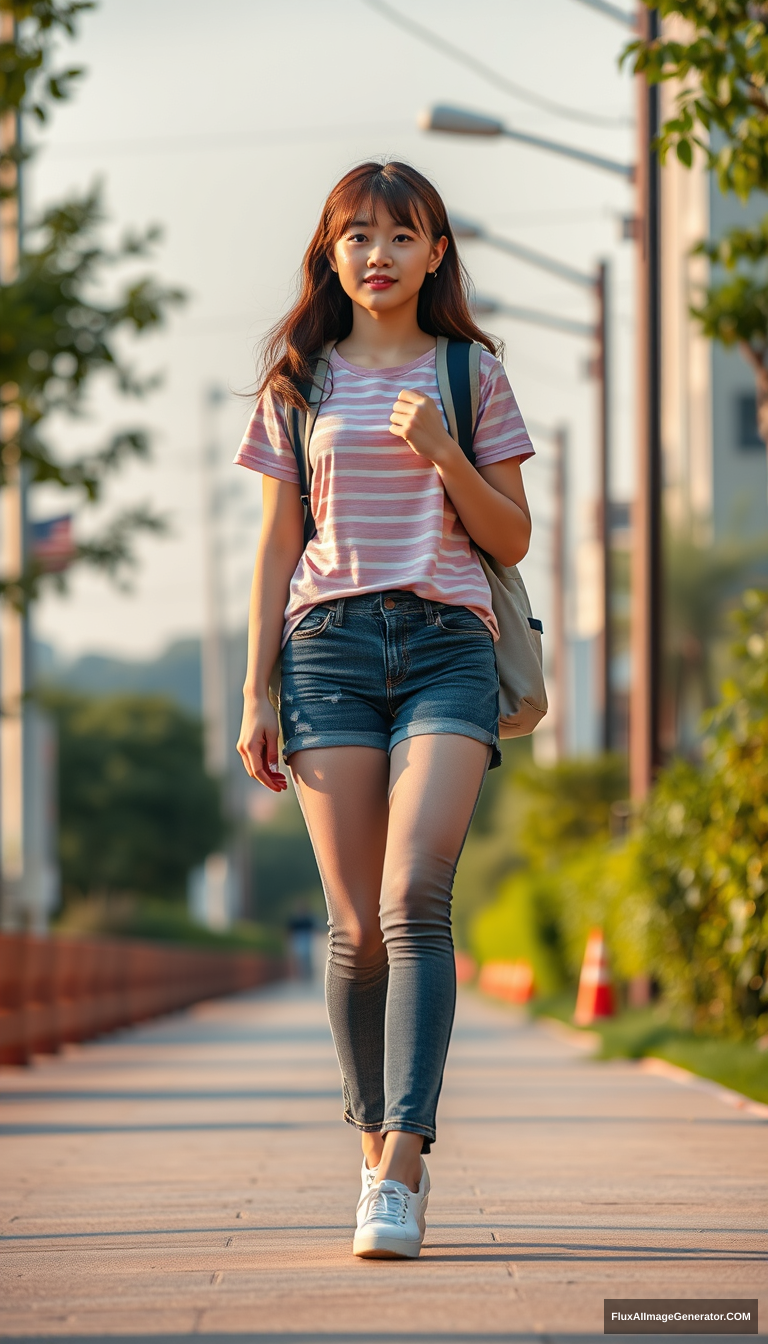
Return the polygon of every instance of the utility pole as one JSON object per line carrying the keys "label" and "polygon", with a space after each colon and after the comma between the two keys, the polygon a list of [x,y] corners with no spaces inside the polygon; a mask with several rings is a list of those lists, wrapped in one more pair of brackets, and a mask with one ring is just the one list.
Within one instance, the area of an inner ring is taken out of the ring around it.
{"label": "utility pole", "polygon": [[[633,799],[644,798],[662,761],[660,745],[660,711],[662,628],[661,518],[662,514],[661,408],[660,219],[660,167],[656,151],[652,148],[660,123],[660,91],[641,74],[638,78],[638,283],[637,482],[633,522],[632,614],[631,625],[632,684],[630,696],[630,786]],[[658,10],[639,6],[638,27],[646,40],[655,40],[661,31]]]}
{"label": "utility pole", "polygon": [[[2,877],[2,923],[5,927],[38,926],[42,917],[30,888],[28,823],[30,812],[31,766],[30,719],[27,701],[29,646],[28,625],[19,588],[17,604],[4,600],[0,612],[0,869]],[[26,557],[26,469],[21,461],[19,441],[21,419],[18,407],[8,404],[16,395],[16,388],[7,388],[1,411],[0,437],[4,478],[2,493],[0,560],[4,580],[12,584],[23,576]],[[21,243],[21,184],[19,163],[7,159],[2,165],[2,198],[0,202],[0,285],[12,284],[18,274]],[[4,155],[13,154],[20,145],[19,115],[10,109],[0,121],[0,144]],[[0,16],[0,40],[12,44],[16,32],[13,14],[5,11]]]}
{"label": "utility pole", "polygon": [[595,369],[598,389],[598,533],[601,551],[602,617],[599,656],[599,682],[601,733],[601,744],[603,751],[610,751],[613,745],[612,650],[612,577],[610,495],[610,473],[611,451],[610,420],[611,411],[609,391],[610,384],[609,353],[609,265],[604,261],[599,264],[595,284],[597,304],[597,322],[596,326],[597,350]]}
{"label": "utility pole", "polygon": [[553,564],[554,578],[553,601],[554,649],[554,669],[557,692],[556,739],[556,752],[558,761],[563,761],[567,754],[566,726],[567,718],[567,682],[566,605],[567,560],[567,529],[566,514],[567,482],[567,430],[563,425],[555,430],[553,437],[555,450],[554,473]]}

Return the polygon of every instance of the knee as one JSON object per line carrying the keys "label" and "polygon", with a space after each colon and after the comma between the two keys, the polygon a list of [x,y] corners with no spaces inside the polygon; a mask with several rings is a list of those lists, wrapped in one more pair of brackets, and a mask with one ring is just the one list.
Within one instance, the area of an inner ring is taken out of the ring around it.
{"label": "knee", "polygon": [[331,925],[329,943],[330,959],[335,965],[360,970],[375,970],[386,965],[386,956],[381,927],[378,921],[364,921],[357,919],[347,919],[342,922],[335,922]]}
{"label": "knee", "polygon": [[450,905],[454,866],[433,856],[414,856],[407,861],[402,862],[386,876],[382,894],[381,913],[381,926],[386,946],[399,939],[432,938],[442,941],[451,937]]}

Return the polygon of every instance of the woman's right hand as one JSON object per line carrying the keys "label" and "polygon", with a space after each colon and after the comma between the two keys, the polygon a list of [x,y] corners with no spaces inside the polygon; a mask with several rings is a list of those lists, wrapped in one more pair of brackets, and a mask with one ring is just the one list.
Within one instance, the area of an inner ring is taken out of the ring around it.
{"label": "woman's right hand", "polygon": [[272,791],[280,793],[287,788],[287,778],[278,769],[279,754],[278,749],[278,717],[268,698],[261,699],[245,695],[242,723],[237,748],[247,773]]}

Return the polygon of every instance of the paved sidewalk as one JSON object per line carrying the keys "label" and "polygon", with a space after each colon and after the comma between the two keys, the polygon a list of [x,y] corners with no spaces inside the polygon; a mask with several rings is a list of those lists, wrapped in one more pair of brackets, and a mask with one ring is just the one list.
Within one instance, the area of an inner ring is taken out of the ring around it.
{"label": "paved sidewalk", "polygon": [[727,1106],[713,1093],[649,1075],[630,1063],[599,1064],[583,1057],[572,1044],[470,995],[462,996],[439,1119],[439,1139],[430,1161],[433,1189],[425,1249],[417,1263],[357,1261],[349,1253],[359,1165],[356,1135],[341,1122],[338,1072],[319,991],[282,987],[212,1004],[1,1075],[3,1171],[0,1206],[3,1242],[1,1336],[227,1340],[228,1344],[392,1342],[561,1340],[602,1335],[603,1297],[760,1296],[763,1336],[768,1328],[768,1120]]}

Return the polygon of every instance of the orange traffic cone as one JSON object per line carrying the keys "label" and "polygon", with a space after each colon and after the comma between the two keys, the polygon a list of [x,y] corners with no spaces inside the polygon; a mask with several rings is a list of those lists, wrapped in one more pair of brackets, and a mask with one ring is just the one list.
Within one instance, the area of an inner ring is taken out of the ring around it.
{"label": "orange traffic cone", "polygon": [[612,1016],[615,1012],[613,989],[604,937],[601,929],[594,929],[589,934],[581,972],[574,1021],[579,1026],[589,1026],[595,1019]]}

